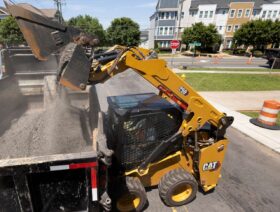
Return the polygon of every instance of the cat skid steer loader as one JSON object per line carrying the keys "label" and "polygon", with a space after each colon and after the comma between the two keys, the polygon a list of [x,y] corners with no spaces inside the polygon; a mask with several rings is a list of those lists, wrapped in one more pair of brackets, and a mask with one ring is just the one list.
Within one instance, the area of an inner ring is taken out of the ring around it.
{"label": "cat skid steer loader", "polygon": [[[216,109],[195,91],[192,87],[169,68],[164,60],[157,59],[157,55],[153,51],[138,47],[126,47],[117,45],[104,52],[94,53],[92,39],[74,29],[52,21],[38,12],[5,1],[8,9],[15,18],[27,42],[32,49],[35,56],[41,60],[46,60],[51,53],[61,51],[61,57],[57,77],[60,84],[74,90],[84,90],[88,84],[92,86],[99,83],[103,83],[118,74],[131,69],[150,83],[159,90],[159,94],[142,94],[108,97],[109,108],[105,120],[104,128],[107,136],[98,145],[98,155],[109,156],[102,150],[105,145],[112,153],[112,162],[108,169],[108,186],[113,188],[110,193],[116,208],[121,211],[141,211],[145,208],[147,200],[145,188],[154,186],[158,186],[159,194],[164,203],[169,206],[180,206],[193,200],[197,192],[199,185],[205,193],[215,188],[219,179],[226,150],[229,142],[225,136],[227,128],[233,123],[233,117],[227,116]],[[88,51],[89,47],[93,51]],[[116,195],[116,191],[121,191]],[[81,40],[85,42],[76,42]]]}

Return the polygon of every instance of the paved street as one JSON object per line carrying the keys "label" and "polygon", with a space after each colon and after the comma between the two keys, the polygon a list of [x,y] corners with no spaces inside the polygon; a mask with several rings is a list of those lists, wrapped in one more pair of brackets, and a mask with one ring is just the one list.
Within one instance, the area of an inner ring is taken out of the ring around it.
{"label": "paved street", "polygon": [[[206,195],[200,192],[197,194],[197,198],[192,202],[186,206],[178,208],[170,208],[165,206],[159,198],[157,188],[148,192],[149,201],[149,205],[146,211],[186,211],[194,212],[209,211],[209,212],[216,211],[247,211],[261,211],[279,211],[280,205],[279,197],[280,195],[280,180],[279,176],[280,170],[280,155],[274,152],[242,134],[234,129],[229,129],[227,135],[230,141],[230,143],[223,167],[222,177],[218,186],[214,192]],[[106,96],[148,92],[155,92],[155,89],[141,78],[132,72],[128,71],[113,78],[102,85],[97,85],[97,90],[102,111],[107,111]]]}
{"label": "paved street", "polygon": [[[260,110],[262,107],[263,103],[265,100],[274,99],[280,99],[280,91],[220,91],[218,92],[200,92],[201,95],[208,100],[222,105],[228,108],[229,109],[237,111],[242,111],[242,110],[246,111],[255,110]],[[243,99],[240,102],[239,99]],[[234,103],[233,105],[233,101],[235,101]]]}
{"label": "paved street", "polygon": [[247,57],[230,57],[232,58],[225,57],[221,59],[216,59],[208,57],[203,57],[199,58],[197,57],[195,58],[182,56],[180,57],[173,57],[175,58],[169,57],[163,57],[168,63],[168,64],[173,66],[174,67],[186,66],[199,67],[206,67],[210,68],[217,67],[240,68],[261,68],[268,67],[267,63],[266,65],[267,60],[262,58],[253,58],[251,64],[247,64],[247,62],[249,58]]}

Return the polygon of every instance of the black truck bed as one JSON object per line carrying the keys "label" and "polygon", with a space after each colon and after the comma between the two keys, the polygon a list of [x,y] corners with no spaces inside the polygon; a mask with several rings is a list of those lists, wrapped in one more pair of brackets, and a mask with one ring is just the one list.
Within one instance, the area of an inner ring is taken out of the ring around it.
{"label": "black truck bed", "polygon": [[[5,212],[14,211],[26,212],[41,211],[88,211],[91,209],[98,210],[99,193],[104,190],[97,189],[99,163],[98,162],[96,148],[92,133],[94,127],[97,127],[97,116],[91,113],[89,102],[96,103],[95,100],[91,100],[88,93],[79,94],[77,95],[73,94],[55,98],[50,106],[44,108],[42,102],[44,98],[41,96],[25,96],[21,94],[15,79],[12,77],[4,80],[0,80],[0,97],[1,101],[0,112],[0,199],[1,211]],[[90,124],[91,121],[96,124]]]}

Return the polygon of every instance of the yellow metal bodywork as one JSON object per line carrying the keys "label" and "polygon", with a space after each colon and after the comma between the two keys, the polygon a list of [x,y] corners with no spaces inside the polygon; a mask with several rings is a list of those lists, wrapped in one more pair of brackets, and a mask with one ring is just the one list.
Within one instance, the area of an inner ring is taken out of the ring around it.
{"label": "yellow metal bodywork", "polygon": [[[202,97],[186,82],[171,70],[167,66],[166,61],[159,59],[153,59],[149,58],[151,51],[143,48],[134,47],[126,51],[126,47],[120,46],[115,46],[108,51],[117,49],[121,51],[120,57],[115,60],[103,65],[100,72],[91,72],[89,79],[90,83],[102,83],[109,79],[109,78],[130,68],[132,69],[150,83],[157,88],[161,86],[171,92],[171,95],[162,91],[158,94],[164,98],[173,101],[172,97],[176,97],[175,102],[180,105],[181,104],[187,105],[186,111],[193,114],[193,117],[189,120],[183,120],[180,130],[184,138],[196,131],[207,122],[212,124],[214,126],[218,127],[221,118],[225,116],[210,104]],[[145,187],[154,186],[158,185],[160,180],[165,174],[174,169],[181,168],[193,174],[197,179],[201,185],[204,191],[208,191],[216,186],[220,175],[221,167],[216,170],[206,171],[202,171],[203,164],[218,160],[222,164],[225,150],[227,145],[227,140],[223,140],[209,146],[200,148],[198,170],[199,168],[199,176],[195,176],[194,167],[193,154],[193,149],[187,147],[155,163],[149,164],[148,168],[144,170],[136,169],[125,173],[125,175],[134,176],[139,178]],[[221,145],[224,145],[224,150],[220,152],[217,152],[217,147]],[[182,88],[187,92],[188,93],[182,93]]]}
{"label": "yellow metal bodywork", "polygon": [[171,197],[173,201],[177,202],[181,202],[189,198],[193,191],[192,187],[189,185],[181,185],[177,186],[177,188],[175,188]]}
{"label": "yellow metal bodywork", "polygon": [[[224,159],[225,153],[227,149],[228,141],[229,140],[225,139],[217,142],[208,147],[200,149],[199,169],[200,179],[200,183],[204,191],[208,191],[215,187],[221,175],[220,175]],[[212,170],[204,170],[205,163],[206,164],[215,164],[213,163],[218,162],[218,164],[216,164],[216,168]]]}
{"label": "yellow metal bodywork", "polygon": [[191,157],[190,152],[186,153],[186,155],[184,151],[179,151],[155,163],[150,164],[147,172],[144,174],[139,173],[138,169],[133,170],[125,173],[125,175],[130,176],[138,177],[144,186],[145,187],[155,186],[159,184],[160,180],[165,174],[174,169],[182,168],[187,171],[191,173],[193,173],[192,165],[193,165]]}
{"label": "yellow metal bodywork", "polygon": [[[172,170],[176,169],[181,168],[194,175],[197,179],[199,183],[204,191],[208,191],[214,188],[217,184],[220,177],[221,167],[224,160],[225,153],[227,149],[228,142],[227,138],[218,142],[207,147],[201,148],[199,155],[200,155],[198,164],[199,168],[199,177],[195,175],[193,168],[193,152],[190,148],[186,147],[181,151],[179,151],[155,163],[150,164],[148,171],[144,174],[139,173],[138,169],[133,170],[125,173],[126,176],[131,176],[138,177],[144,186],[145,187],[155,186],[159,184],[160,180],[164,175]],[[203,167],[205,163],[218,162],[220,166],[214,170],[204,171]]]}

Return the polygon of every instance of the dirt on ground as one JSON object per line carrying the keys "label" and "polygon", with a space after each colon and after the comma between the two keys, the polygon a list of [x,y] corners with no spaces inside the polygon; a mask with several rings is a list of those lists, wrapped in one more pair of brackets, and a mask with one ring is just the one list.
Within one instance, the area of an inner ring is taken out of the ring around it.
{"label": "dirt on ground", "polygon": [[88,151],[92,150],[89,130],[87,124],[86,126],[88,116],[85,110],[71,106],[68,101],[60,96],[57,96],[50,107],[45,110],[38,110],[34,112],[28,111],[12,121],[9,128],[2,133],[0,139],[0,159],[17,158],[35,156],[70,153],[74,153]]}

